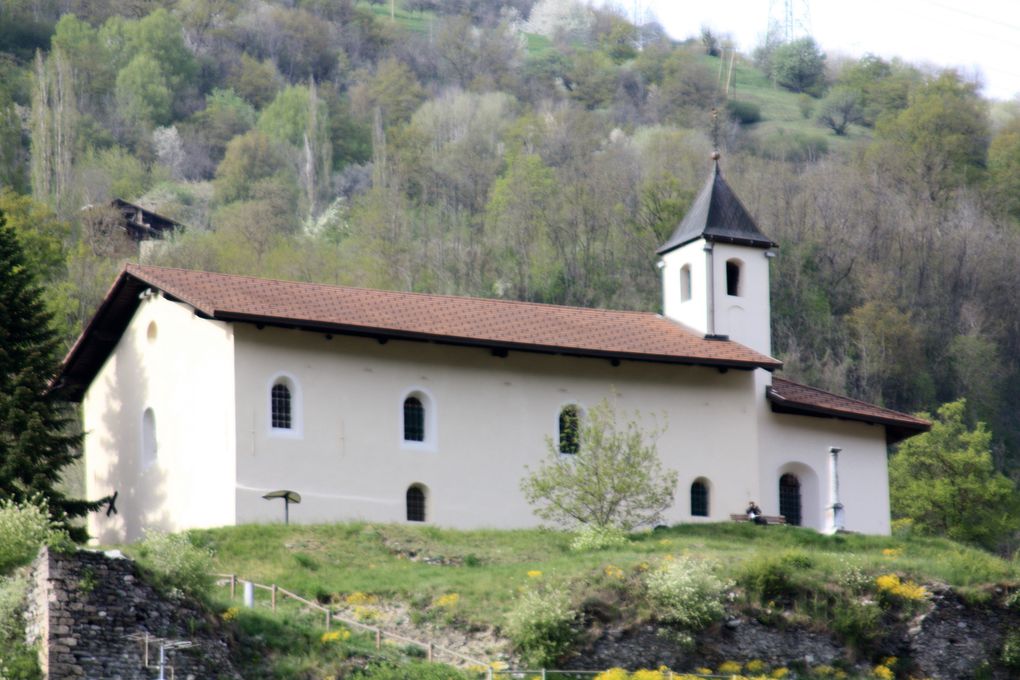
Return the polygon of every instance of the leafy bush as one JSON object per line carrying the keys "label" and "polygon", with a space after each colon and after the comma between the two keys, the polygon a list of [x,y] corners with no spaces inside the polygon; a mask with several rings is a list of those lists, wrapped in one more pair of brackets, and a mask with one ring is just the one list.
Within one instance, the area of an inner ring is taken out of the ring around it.
{"label": "leafy bush", "polygon": [[41,501],[37,499],[18,504],[8,499],[0,503],[0,574],[5,574],[17,567],[27,564],[33,559],[44,544],[60,547],[69,545],[69,539],[58,523],[53,521]]}
{"label": "leafy bush", "polygon": [[747,125],[760,122],[762,118],[760,106],[752,102],[745,101],[729,100],[726,104],[727,110],[731,118],[743,125]]}
{"label": "leafy bush", "polygon": [[859,603],[851,600],[850,602],[836,602],[833,612],[832,629],[845,642],[859,650],[867,649],[881,634],[881,620],[883,613],[878,605],[871,603]]}
{"label": "leafy bush", "polygon": [[507,618],[507,633],[515,649],[527,665],[543,666],[554,662],[571,648],[575,637],[574,623],[578,614],[571,607],[569,598],[565,593],[557,591],[528,590],[520,597]]}
{"label": "leafy bush", "polygon": [[1020,669],[1020,632],[1016,631],[1012,631],[1006,636],[1001,653],[1002,662],[1008,667],[1014,669]]}
{"label": "leafy bush", "polygon": [[800,132],[788,132],[781,128],[779,130],[758,140],[755,149],[757,154],[768,159],[792,162],[802,162],[815,161],[826,155],[829,150],[828,143],[824,137],[818,135]]}
{"label": "leafy bush", "polygon": [[18,577],[0,577],[0,680],[35,680],[41,677],[36,652],[24,643],[24,623],[22,619],[29,582],[25,576]]}
{"label": "leafy bush", "polygon": [[139,544],[138,555],[139,561],[156,576],[158,585],[172,591],[179,590],[195,596],[206,597],[213,586],[212,567],[212,551],[194,545],[187,534],[169,534],[156,531],[148,533],[143,541]]}
{"label": "leafy bush", "polygon": [[646,573],[646,584],[650,599],[655,608],[656,617],[661,621],[671,623],[687,631],[695,632],[704,628],[720,618],[724,614],[723,597],[729,585],[714,575],[710,564],[686,558],[679,558]]}
{"label": "leafy bush", "polygon": [[794,580],[791,576],[792,565],[780,558],[772,555],[762,554],[746,562],[741,569],[737,578],[738,582],[749,594],[756,595],[761,602],[792,599],[796,594],[797,588]]}
{"label": "leafy bush", "polygon": [[570,544],[570,550],[578,552],[596,551],[623,546],[627,544],[627,538],[623,531],[617,528],[610,526],[583,525],[575,532]]}

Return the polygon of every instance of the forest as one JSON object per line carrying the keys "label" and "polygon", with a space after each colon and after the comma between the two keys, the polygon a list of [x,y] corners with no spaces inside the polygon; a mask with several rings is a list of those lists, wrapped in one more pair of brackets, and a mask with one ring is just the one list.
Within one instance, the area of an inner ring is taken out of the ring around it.
{"label": "forest", "polygon": [[149,263],[288,279],[623,309],[656,310],[661,302],[655,251],[674,229],[711,170],[710,152],[720,150],[722,171],[766,234],[781,245],[772,264],[773,347],[787,377],[907,412],[925,411],[964,398],[966,423],[987,422],[996,469],[1020,477],[1020,268],[1020,102],[989,102],[977,83],[953,70],[935,70],[895,60],[830,56],[808,36],[786,41],[770,31],[752,55],[736,54],[726,36],[707,31],[685,42],[673,41],[654,21],[636,27],[623,13],[565,0],[0,0],[0,209],[17,232],[66,346],[75,340],[126,259],[112,198],[122,198],[181,222],[187,229],[143,253]]}

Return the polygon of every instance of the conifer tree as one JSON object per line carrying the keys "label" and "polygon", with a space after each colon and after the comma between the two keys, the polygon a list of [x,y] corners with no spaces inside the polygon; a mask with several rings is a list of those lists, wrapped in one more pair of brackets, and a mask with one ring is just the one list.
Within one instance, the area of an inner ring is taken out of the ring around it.
{"label": "conifer tree", "polygon": [[[72,433],[71,418],[48,388],[57,368],[59,340],[53,329],[33,273],[28,268],[17,236],[0,211],[0,500],[25,501],[37,495],[44,502],[53,518],[64,523],[98,509],[103,501],[90,502],[68,498],[58,488],[62,470],[80,456],[81,435]],[[83,541],[87,536],[82,528],[67,526],[73,538]]]}

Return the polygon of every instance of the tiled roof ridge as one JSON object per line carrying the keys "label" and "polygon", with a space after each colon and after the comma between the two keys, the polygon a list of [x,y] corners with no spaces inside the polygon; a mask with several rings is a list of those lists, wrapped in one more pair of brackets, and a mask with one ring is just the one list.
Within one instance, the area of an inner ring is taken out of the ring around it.
{"label": "tiled roof ridge", "polygon": [[[422,298],[433,298],[480,301],[486,303],[543,308],[548,309],[579,310],[587,312],[634,315],[644,317],[654,317],[669,320],[661,314],[656,312],[576,306],[508,299],[438,293],[430,293],[414,291],[400,291],[349,285],[299,281],[285,279],[216,272],[203,270],[140,264],[127,262],[122,271],[135,275],[149,270],[181,272],[187,274],[201,274],[264,283],[275,283],[313,287],[328,290],[342,290],[412,296]],[[685,330],[694,331],[681,324],[676,324]]]}
{"label": "tiled roof ridge", "polygon": [[[926,420],[916,417],[916,416],[858,399],[802,383],[778,376],[773,375],[772,379],[773,387],[778,382],[824,394],[829,396],[873,409],[880,409],[896,416],[909,419],[918,423],[929,424]],[[780,394],[780,398],[787,399]]]}

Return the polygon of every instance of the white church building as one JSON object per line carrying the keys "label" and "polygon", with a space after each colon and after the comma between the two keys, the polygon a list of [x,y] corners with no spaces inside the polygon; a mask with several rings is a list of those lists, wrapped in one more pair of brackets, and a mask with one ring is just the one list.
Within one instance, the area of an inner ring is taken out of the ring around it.
{"label": "white church building", "polygon": [[169,530],[283,520],[282,503],[262,497],[275,490],[295,490],[303,501],[290,507],[290,521],[305,523],[350,520],[417,522],[460,528],[512,528],[539,524],[519,488],[526,466],[536,467],[555,441],[564,456],[579,455],[571,432],[587,408],[614,394],[618,413],[638,412],[666,427],[656,443],[662,463],[680,473],[673,506],[665,513],[667,522],[726,521],[754,499],[766,513],[806,527],[885,534],[890,530],[887,445],[928,429],[927,421],[772,376],[782,363],[770,356],[769,263],[777,245],[763,235],[716,168],[672,238],[657,251],[663,284],[662,314],[339,287],[127,264],[64,362],[56,388],[83,405],[87,498],[117,493],[117,514],[95,513],[88,529],[102,543],[137,540],[148,527]]}

